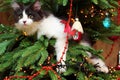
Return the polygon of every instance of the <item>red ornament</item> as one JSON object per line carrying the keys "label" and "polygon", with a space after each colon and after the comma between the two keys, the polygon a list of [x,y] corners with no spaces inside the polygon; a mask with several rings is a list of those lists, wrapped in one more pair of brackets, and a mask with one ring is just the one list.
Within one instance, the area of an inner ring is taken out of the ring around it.
{"label": "red ornament", "polygon": [[120,70],[120,66],[119,64],[116,68],[116,70]]}
{"label": "red ornament", "polygon": [[120,80],[120,78],[117,78],[117,80]]}
{"label": "red ornament", "polygon": [[108,38],[113,41],[114,41],[118,39],[120,37],[118,36],[112,36]]}
{"label": "red ornament", "polygon": [[74,30],[72,31],[75,32],[73,36],[73,40],[77,42],[79,42],[82,38],[82,33],[78,31]]}

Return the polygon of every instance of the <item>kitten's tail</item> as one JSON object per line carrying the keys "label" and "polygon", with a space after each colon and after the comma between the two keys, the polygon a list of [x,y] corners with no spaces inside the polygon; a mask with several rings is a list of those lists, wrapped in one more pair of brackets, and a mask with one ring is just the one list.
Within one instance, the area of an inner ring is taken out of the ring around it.
{"label": "kitten's tail", "polygon": [[[94,65],[97,71],[107,73],[109,72],[109,70],[104,61],[96,56],[93,55],[89,52],[85,52],[88,54],[88,58],[87,61],[93,65]],[[91,45],[88,41],[82,40],[81,40],[80,44],[82,45],[91,47]]]}

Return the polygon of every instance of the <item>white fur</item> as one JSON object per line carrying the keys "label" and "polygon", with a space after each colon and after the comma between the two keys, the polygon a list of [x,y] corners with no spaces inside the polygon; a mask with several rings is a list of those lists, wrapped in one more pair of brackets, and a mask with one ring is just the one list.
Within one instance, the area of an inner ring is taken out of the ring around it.
{"label": "white fur", "polygon": [[103,61],[104,60],[102,60],[99,58],[92,58],[94,59],[90,59],[92,64],[97,66],[96,69],[101,72],[108,73],[109,72],[108,68]]}
{"label": "white fur", "polygon": [[[38,36],[37,34],[38,38],[39,39],[41,35],[45,35],[49,38],[53,37],[57,39],[56,40],[55,46],[54,46],[57,54],[57,58],[56,56],[57,62],[58,60],[59,62],[62,55],[65,47],[66,47],[68,46],[65,46],[66,42],[66,33],[64,33],[64,29],[65,25],[60,22],[61,20],[57,18],[52,15],[51,15],[47,18],[45,18],[41,21],[40,22],[38,29]],[[67,48],[66,49],[66,50],[62,60],[60,64],[65,65],[65,62],[63,61],[66,61],[66,54]],[[57,71],[62,72],[66,71],[66,66],[65,68],[57,69]]]}
{"label": "white fur", "polygon": [[[22,25],[27,25],[31,25],[33,22],[33,20],[29,18],[27,14],[25,13],[25,9],[23,12],[23,16],[19,21],[18,23]],[[26,23],[24,24],[24,21],[26,21]]]}
{"label": "white fur", "polygon": [[[45,18],[41,21],[40,22],[38,29],[38,36],[37,34],[38,38],[39,39],[41,35],[45,35],[49,38],[53,37],[56,38],[56,42],[55,47],[57,55],[57,61],[59,61],[65,46],[66,38],[66,33],[64,33],[64,24],[63,24],[60,22],[61,20],[57,18],[56,18],[52,15],[51,15],[47,18]],[[66,53],[63,58],[63,60],[66,60],[66,57],[65,59]]]}

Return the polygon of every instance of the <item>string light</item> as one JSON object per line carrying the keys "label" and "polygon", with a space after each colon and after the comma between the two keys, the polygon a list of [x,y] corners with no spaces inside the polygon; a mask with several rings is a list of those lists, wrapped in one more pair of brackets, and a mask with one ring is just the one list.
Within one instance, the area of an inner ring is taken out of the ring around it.
{"label": "string light", "polygon": [[94,76],[93,75],[93,73],[90,73],[88,77]]}
{"label": "string light", "polygon": [[77,74],[74,74],[74,76],[77,76]]}
{"label": "string light", "polygon": [[85,19],[86,18],[89,16],[85,15]]}
{"label": "string light", "polygon": [[82,11],[81,9],[80,13],[84,13],[83,9]]}

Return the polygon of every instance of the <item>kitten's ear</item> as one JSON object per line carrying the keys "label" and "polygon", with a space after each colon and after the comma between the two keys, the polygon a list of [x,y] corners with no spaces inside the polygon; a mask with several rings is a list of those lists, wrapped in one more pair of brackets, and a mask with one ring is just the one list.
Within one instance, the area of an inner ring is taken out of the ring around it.
{"label": "kitten's ear", "polygon": [[11,5],[14,10],[21,8],[20,7],[20,5],[16,2],[12,2],[12,4]]}
{"label": "kitten's ear", "polygon": [[39,11],[41,8],[41,2],[40,4],[39,0],[35,0],[37,1],[33,4],[33,9]]}

